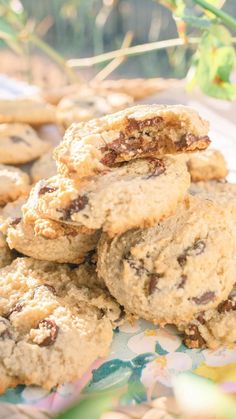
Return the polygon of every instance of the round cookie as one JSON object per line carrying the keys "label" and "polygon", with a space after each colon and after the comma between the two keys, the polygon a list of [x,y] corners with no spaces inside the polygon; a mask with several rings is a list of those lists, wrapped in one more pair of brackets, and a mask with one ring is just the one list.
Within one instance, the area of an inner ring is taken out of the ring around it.
{"label": "round cookie", "polygon": [[1,372],[0,393],[19,384],[32,385],[38,385],[49,390],[59,384],[78,379],[98,357],[107,356],[112,338],[112,327],[119,323],[123,312],[106,291],[98,287],[85,286],[80,284],[80,267],[73,269],[68,266],[39,261],[29,258],[18,258],[9,266],[0,270],[0,292],[1,296],[0,315],[0,352]]}
{"label": "round cookie", "polygon": [[163,325],[169,323],[178,324],[192,320],[194,316],[204,310],[216,307],[229,294],[235,280],[235,248],[236,242],[235,227],[230,213],[222,207],[211,202],[190,197],[188,202],[180,205],[174,215],[151,228],[143,230],[132,230],[112,239],[104,234],[98,248],[98,274],[104,281],[112,295],[123,305],[126,311],[150,321]]}
{"label": "round cookie", "polygon": [[11,250],[12,248],[25,255],[36,259],[61,263],[72,263],[76,264],[81,263],[89,252],[95,249],[99,238],[99,232],[96,231],[91,234],[83,234],[79,228],[59,223],[55,221],[38,218],[34,223],[25,223],[22,219],[18,224],[18,220],[12,222],[7,230],[7,242]]}
{"label": "round cookie", "polygon": [[87,92],[83,92],[76,95],[74,94],[63,98],[59,103],[57,109],[57,116],[58,120],[63,126],[68,127],[74,122],[81,122],[91,120],[89,119],[100,117],[125,108],[129,106],[133,103],[133,98],[125,94],[120,93],[94,94],[93,90]]}
{"label": "round cookie", "polygon": [[180,330],[184,332],[184,341],[187,346],[191,348],[202,348],[207,347],[213,349],[215,349],[221,346],[230,346],[235,344],[236,338],[236,289],[235,285],[229,296],[218,305],[218,307],[212,310],[204,311],[199,315],[189,324],[184,324],[180,326]]}
{"label": "round cookie", "polygon": [[215,202],[221,206],[230,210],[236,224],[236,184],[226,182],[222,181],[223,182],[215,181],[209,181],[207,182],[202,182],[192,183],[190,187],[189,191],[191,195],[195,195],[203,199],[207,199],[207,200]]}
{"label": "round cookie", "polygon": [[213,180],[223,179],[228,175],[228,171],[226,162],[222,153],[218,150],[211,149],[207,149],[196,153],[191,153],[184,155],[188,169],[190,173],[192,182],[204,181]]}
{"label": "round cookie", "polygon": [[0,164],[0,206],[3,206],[9,202],[15,200],[22,195],[28,195],[30,187],[29,186],[29,176],[21,170],[17,168],[6,165]]}
{"label": "round cookie", "polygon": [[56,115],[55,108],[51,105],[45,102],[31,99],[29,98],[14,98],[14,100],[8,99],[0,99],[0,123],[26,123],[36,125],[51,123],[56,122]]}
{"label": "round cookie", "polygon": [[35,183],[42,179],[47,178],[54,176],[57,172],[56,167],[56,163],[52,156],[52,152],[50,151],[41,157],[32,165],[30,173],[32,180],[33,183]]}
{"label": "round cookie", "polygon": [[63,140],[55,150],[54,154],[57,162],[59,173],[67,177],[87,177],[109,169],[118,163],[144,157],[158,157],[169,154],[206,149],[210,142],[208,135],[209,125],[191,108],[180,105],[138,105],[110,115],[83,123],[73,124],[66,132]]}
{"label": "round cookie", "polygon": [[128,162],[105,173],[89,179],[78,181],[58,176],[39,182],[32,190],[29,201],[24,208],[25,221],[30,220],[33,209],[41,216],[77,226],[96,230],[101,228],[112,236],[123,232],[134,227],[146,227],[173,213],[179,201],[184,200],[189,184],[189,175],[184,162],[180,159],[172,157],[165,157],[161,159],[141,159]]}
{"label": "round cookie", "polygon": [[39,138],[35,130],[26,124],[12,123],[14,124],[0,124],[0,163],[16,165],[26,163],[33,160],[37,158],[46,152],[49,148],[49,144]]}

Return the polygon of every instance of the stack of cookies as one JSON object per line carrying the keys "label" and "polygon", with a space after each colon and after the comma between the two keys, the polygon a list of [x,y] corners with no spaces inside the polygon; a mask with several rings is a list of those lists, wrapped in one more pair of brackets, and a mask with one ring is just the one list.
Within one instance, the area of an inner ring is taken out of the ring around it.
{"label": "stack of cookies", "polygon": [[1,391],[19,383],[40,385],[49,389],[58,384],[78,378],[96,358],[107,355],[112,338],[112,329],[120,324],[124,319],[143,318],[159,325],[174,324],[183,333],[185,343],[190,347],[213,347],[236,340],[231,331],[236,318],[233,311],[236,306],[234,287],[236,267],[235,255],[236,247],[236,186],[224,182],[227,170],[223,157],[218,151],[206,150],[210,142],[208,135],[208,123],[189,107],[181,106],[140,105],[111,115],[73,125],[67,130],[64,139],[54,152],[58,173],[48,179],[39,180],[33,187],[26,205],[9,204],[5,207],[1,229],[10,248],[24,255],[0,271],[2,301],[0,327]]}

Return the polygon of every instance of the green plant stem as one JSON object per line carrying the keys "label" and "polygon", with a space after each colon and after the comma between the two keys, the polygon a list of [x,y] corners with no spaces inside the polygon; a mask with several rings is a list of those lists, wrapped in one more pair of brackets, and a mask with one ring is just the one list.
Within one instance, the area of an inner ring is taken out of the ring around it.
{"label": "green plant stem", "polygon": [[212,13],[216,16],[221,19],[221,21],[234,30],[236,30],[236,20],[227,13],[222,10],[217,8],[211,4],[204,0],[193,0],[195,4],[197,4],[206,10],[210,11]]}

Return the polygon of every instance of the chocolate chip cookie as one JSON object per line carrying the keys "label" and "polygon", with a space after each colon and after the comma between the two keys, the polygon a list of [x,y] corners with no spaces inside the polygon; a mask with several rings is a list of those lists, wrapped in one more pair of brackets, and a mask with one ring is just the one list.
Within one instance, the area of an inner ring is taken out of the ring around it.
{"label": "chocolate chip cookie", "polygon": [[29,176],[24,172],[21,169],[6,165],[0,164],[0,206],[3,206],[9,202],[15,200],[19,197],[23,195],[27,195],[30,189],[29,184]]}
{"label": "chocolate chip cookie", "polygon": [[206,150],[194,153],[189,153],[184,156],[186,159],[186,163],[191,176],[191,181],[196,182],[201,181],[216,180],[225,178],[228,174],[227,164],[224,157],[220,151],[212,149]]}
{"label": "chocolate chip cookie", "polygon": [[55,175],[57,171],[56,168],[56,163],[52,156],[52,151],[49,151],[49,152],[40,157],[32,166],[30,172],[31,178],[33,183],[35,183],[42,179],[50,178],[51,177]]}
{"label": "chocolate chip cookie", "polygon": [[35,130],[28,125],[24,124],[12,123],[14,124],[0,124],[0,163],[17,165],[26,163],[35,159],[39,157],[46,152],[49,148],[49,143],[41,140],[38,136]]}
{"label": "chocolate chip cookie", "polygon": [[7,99],[0,99],[0,123],[25,123],[34,125],[38,125],[43,124],[52,123],[56,121],[56,115],[55,108],[45,102],[28,98],[18,98],[13,100]]}
{"label": "chocolate chip cookie", "polygon": [[57,161],[59,172],[67,177],[83,177],[90,176],[109,169],[118,163],[142,157],[159,157],[163,155],[205,149],[210,143],[208,135],[208,123],[204,120],[191,108],[179,105],[172,106],[162,105],[139,105],[117,113],[83,123],[73,125],[67,130],[63,141],[55,150],[54,154]]}
{"label": "chocolate chip cookie", "polygon": [[220,303],[215,309],[203,311],[197,316],[194,319],[191,323],[181,325],[180,328],[184,333],[184,341],[187,346],[191,348],[202,348],[206,347],[215,349],[221,346],[230,346],[236,342],[236,287],[234,286],[228,297],[222,301]]}
{"label": "chocolate chip cookie", "polygon": [[98,357],[107,356],[112,338],[112,327],[119,323],[123,312],[118,305],[109,295],[106,291],[98,287],[81,285],[81,267],[74,269],[68,266],[39,261],[29,258],[18,258],[9,266],[0,270],[0,292],[1,296],[0,315],[0,354],[1,372],[0,393],[19,384],[38,385],[48,390],[59,384],[78,379]]}
{"label": "chocolate chip cookie", "polygon": [[190,179],[184,162],[177,157],[165,157],[161,159],[148,158],[130,161],[97,176],[91,178],[78,181],[72,179],[56,176],[50,179],[41,181],[32,188],[29,202],[24,207],[25,220],[30,220],[33,209],[41,216],[65,223],[96,230],[101,228],[111,236],[121,233],[133,227],[146,227],[173,213],[179,201],[184,200]]}
{"label": "chocolate chip cookie", "polygon": [[98,274],[105,282],[112,295],[124,306],[126,311],[150,321],[163,325],[169,323],[178,324],[191,321],[195,316],[203,311],[217,307],[220,302],[227,297],[235,281],[235,247],[236,241],[235,226],[230,213],[221,206],[209,201],[190,197],[188,202],[180,205],[177,209],[175,214],[151,228],[131,230],[111,240],[105,233],[102,237],[98,249]]}

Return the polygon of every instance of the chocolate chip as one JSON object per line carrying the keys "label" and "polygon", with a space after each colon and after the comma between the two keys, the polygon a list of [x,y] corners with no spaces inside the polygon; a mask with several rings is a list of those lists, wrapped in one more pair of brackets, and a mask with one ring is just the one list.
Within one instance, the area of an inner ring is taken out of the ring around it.
{"label": "chocolate chip", "polygon": [[117,156],[117,153],[116,152],[112,150],[112,151],[107,152],[101,160],[101,163],[104,165],[109,167],[115,164]]}
{"label": "chocolate chip", "polygon": [[160,176],[162,174],[166,171],[166,168],[164,163],[163,160],[157,159],[149,159],[151,175],[150,173],[146,178],[147,179],[154,177]]}
{"label": "chocolate chip", "polygon": [[9,223],[10,226],[15,226],[19,224],[22,218],[20,217],[15,217],[14,219],[13,217]]}
{"label": "chocolate chip", "polygon": [[202,337],[198,328],[196,325],[190,325],[189,328],[188,332],[184,338],[184,343],[185,341],[186,345],[191,347],[191,346],[196,348],[199,347],[204,347],[206,343],[203,337]]}
{"label": "chocolate chip", "polygon": [[196,318],[196,319],[200,324],[204,325],[206,322],[205,317],[204,319],[204,314],[206,313],[202,312],[198,314]]}
{"label": "chocolate chip", "polygon": [[181,275],[180,281],[178,285],[177,286],[178,289],[183,288],[184,288],[185,284],[187,280],[187,275]]}
{"label": "chocolate chip", "polygon": [[236,310],[236,301],[234,300],[236,296],[236,292],[234,291],[232,291],[229,296],[228,299],[222,302],[218,305],[217,309],[219,313],[222,313],[234,310]]}
{"label": "chocolate chip", "polygon": [[8,313],[6,317],[7,318],[9,318],[12,314],[17,312],[21,312],[25,304],[24,302],[19,302],[15,304]]}
{"label": "chocolate chip", "polygon": [[50,331],[50,334],[44,338],[44,340],[38,345],[42,347],[47,346],[53,345],[56,340],[58,333],[58,331],[59,329],[54,320],[49,319],[45,319],[41,321],[40,321],[38,325],[38,328],[42,328],[47,330]]}
{"label": "chocolate chip", "polygon": [[126,132],[134,131],[135,130],[142,131],[149,127],[160,125],[161,122],[162,124],[163,119],[162,117],[156,116],[157,117],[142,120],[138,120],[133,118],[129,118],[128,121],[127,127],[126,128]]}
{"label": "chocolate chip", "polygon": [[161,274],[155,273],[157,274],[149,274],[149,278],[148,291],[148,295],[154,294],[153,293],[157,290],[158,290],[157,286],[159,281],[159,279],[163,277],[163,275]]}
{"label": "chocolate chip", "polygon": [[60,218],[60,220],[69,220],[74,213],[77,213],[84,209],[86,205],[87,205],[89,201],[87,196],[85,195],[81,196],[79,196],[79,197],[71,201],[71,202],[66,208],[58,210],[58,211],[62,212],[63,215]]}
{"label": "chocolate chip", "polygon": [[206,245],[204,241],[202,240],[197,240],[192,246],[185,249],[184,253],[178,256],[177,260],[180,266],[182,267],[186,264],[187,260],[187,256],[195,256],[199,255],[204,252]]}
{"label": "chocolate chip", "polygon": [[178,151],[183,151],[187,149],[193,144],[196,142],[204,142],[207,144],[205,145],[210,144],[210,140],[208,136],[204,136],[200,137],[194,135],[190,133],[188,134],[183,135],[179,141],[175,143],[177,152]]}
{"label": "chocolate chip", "polygon": [[209,292],[206,292],[199,297],[193,297],[192,299],[195,303],[199,305],[203,305],[207,304],[215,298],[215,293],[211,291],[207,291]]}
{"label": "chocolate chip", "polygon": [[52,193],[56,191],[57,189],[56,187],[44,186],[42,187],[41,187],[38,193],[40,195],[42,195],[48,193]]}

